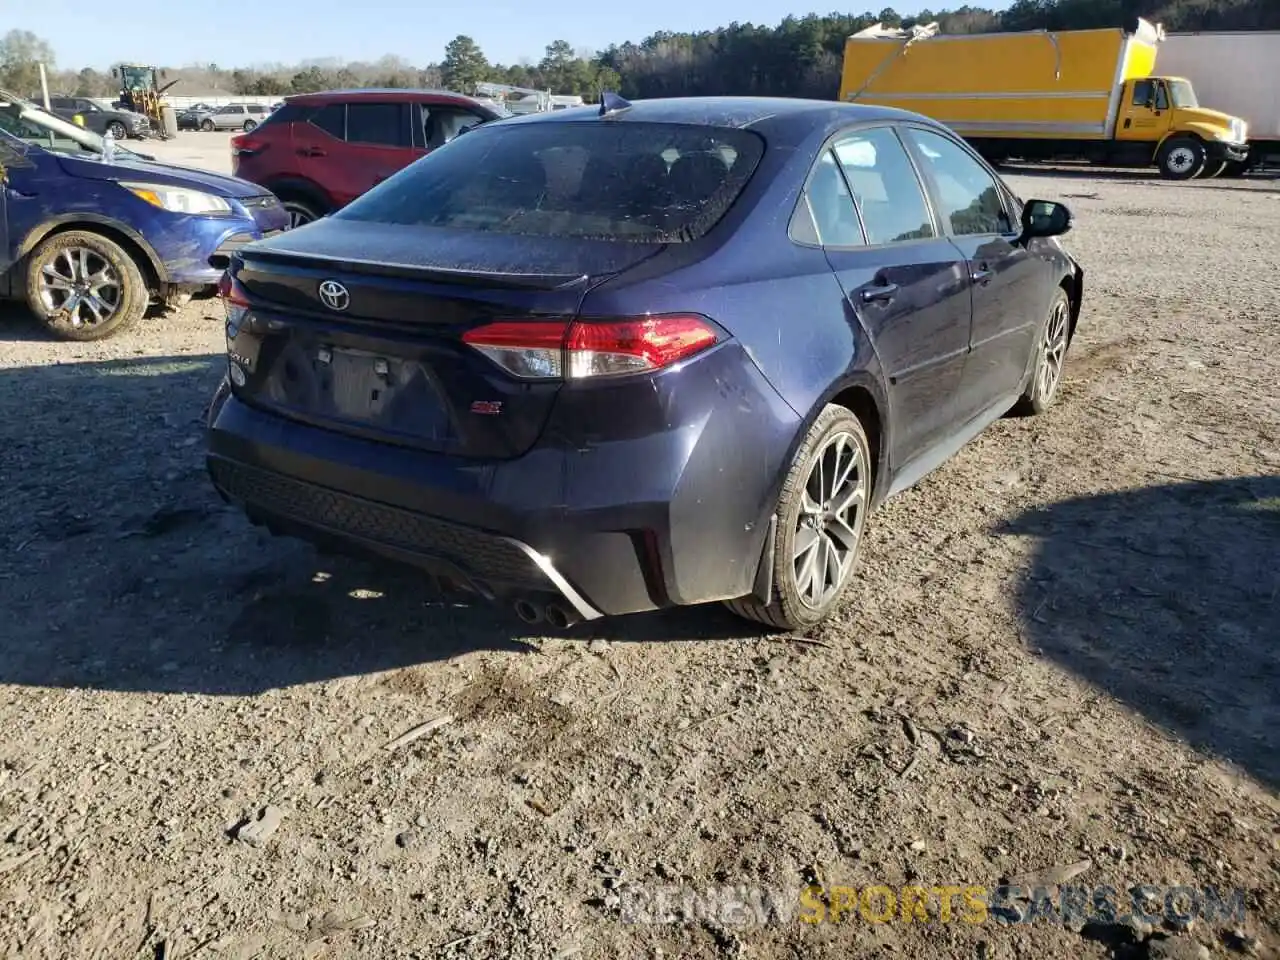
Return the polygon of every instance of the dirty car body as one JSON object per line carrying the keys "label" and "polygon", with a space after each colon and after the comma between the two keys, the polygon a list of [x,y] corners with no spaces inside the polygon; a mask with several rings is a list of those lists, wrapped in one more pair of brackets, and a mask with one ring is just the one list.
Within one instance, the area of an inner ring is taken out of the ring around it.
{"label": "dirty car body", "polygon": [[[832,403],[855,411],[870,439],[870,506],[915,482],[1012,406],[1026,386],[1038,321],[1061,290],[1070,293],[1073,326],[1082,290],[1080,270],[1055,239],[1022,239],[1016,226],[1020,201],[965,147],[932,121],[902,111],[808,101],[700,98],[632,103],[602,116],[594,107],[519,118],[475,128],[329,217],[237,252],[222,287],[227,306],[228,376],[210,404],[208,464],[216,488],[257,523],[319,543],[359,548],[423,567],[453,585],[516,604],[523,617],[565,625],[583,619],[767,594],[782,536],[777,518],[785,481],[813,425]],[[833,145],[874,136],[886,151],[913,130],[944,138],[989,176],[1005,223],[987,234],[952,237],[931,189],[910,235],[888,243],[862,230],[852,205],[818,186]],[[855,232],[840,239],[831,214]]]}

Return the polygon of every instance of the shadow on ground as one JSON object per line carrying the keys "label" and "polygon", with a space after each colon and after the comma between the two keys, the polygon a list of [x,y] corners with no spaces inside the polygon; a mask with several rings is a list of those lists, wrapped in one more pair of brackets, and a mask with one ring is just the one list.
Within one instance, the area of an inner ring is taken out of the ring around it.
{"label": "shadow on ground", "polygon": [[[0,300],[0,351],[5,343],[32,342],[60,342],[60,338],[51,333],[31,312],[24,301]],[[161,306],[152,304],[141,323],[145,323],[164,314],[164,310]],[[211,299],[213,294],[208,291],[201,291],[192,297],[192,303]]]}
{"label": "shadow on ground", "polygon": [[1030,573],[1020,587],[1018,601],[1030,640],[1044,655],[1199,749],[1234,763],[1273,788],[1280,784],[1280,567],[1280,476],[1260,476],[1220,481],[1184,483],[1066,501],[1022,516],[998,531],[1035,537],[1040,541]]}
{"label": "shadow on ground", "polygon": [[[203,468],[203,413],[224,368],[222,356],[185,356],[0,370],[0,475],[7,488],[0,506],[0,624],[0,684],[236,695],[444,660],[474,650],[532,651],[539,632],[506,610],[439,593],[414,571],[319,554],[299,542],[269,537],[216,497]],[[717,606],[621,619],[577,627],[567,636],[621,641],[710,640],[740,636],[750,629]]]}

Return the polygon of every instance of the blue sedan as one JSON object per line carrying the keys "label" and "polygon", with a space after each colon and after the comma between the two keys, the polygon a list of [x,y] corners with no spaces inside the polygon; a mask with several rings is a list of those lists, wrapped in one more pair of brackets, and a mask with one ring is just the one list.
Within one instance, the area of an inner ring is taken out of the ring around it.
{"label": "blue sedan", "polygon": [[27,100],[0,93],[0,296],[24,297],[37,319],[54,335],[73,340],[94,340],[116,333],[143,316],[152,301],[173,302],[217,284],[235,248],[288,228],[288,217],[278,200],[259,186],[230,177],[156,162],[119,146],[107,157],[103,137],[46,112]]}
{"label": "blue sedan", "polygon": [[1081,305],[1084,273],[1056,238],[1071,226],[1067,208],[1050,201],[1022,202],[960,138],[922,116],[889,109],[800,100],[719,98],[629,102],[607,94],[602,106],[515,118],[475,129],[399,173],[329,218],[239,250],[220,289],[227,309],[228,375],[210,405],[208,466],[217,491],[271,531],[414,563],[447,585],[510,604],[521,618],[562,629],[582,620],[715,601],[769,627],[802,631],[831,615],[850,583],[869,511],[941,465],[988,425],[1013,410],[1039,414],[1055,400]]}

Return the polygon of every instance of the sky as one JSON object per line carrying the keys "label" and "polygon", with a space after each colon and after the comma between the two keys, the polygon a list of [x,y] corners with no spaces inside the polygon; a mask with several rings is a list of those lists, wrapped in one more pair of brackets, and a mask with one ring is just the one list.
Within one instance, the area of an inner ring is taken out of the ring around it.
{"label": "sky", "polygon": [[[397,54],[417,66],[443,59],[445,44],[459,33],[474,37],[492,63],[538,62],[549,42],[563,38],[578,48],[600,50],[615,42],[638,41],[659,30],[692,31],[722,26],[734,21],[773,25],[786,16],[829,11],[792,6],[796,0],[614,0],[554,0],[550,2],[486,3],[473,0],[266,0],[259,4],[227,6],[210,0],[168,0],[167,4],[96,3],[83,0],[0,0],[0,30],[26,29],[53,44],[59,70],[91,66],[102,70],[119,61],[174,66],[213,62],[224,68],[332,57],[347,61],[374,60],[386,54]],[[918,0],[893,5],[903,15],[913,14],[925,6]],[[869,0],[863,6],[876,11],[890,5],[886,0]],[[832,0],[813,0],[821,7],[833,6]],[[934,2],[933,8],[963,5]],[[841,9],[862,13],[862,6]]]}

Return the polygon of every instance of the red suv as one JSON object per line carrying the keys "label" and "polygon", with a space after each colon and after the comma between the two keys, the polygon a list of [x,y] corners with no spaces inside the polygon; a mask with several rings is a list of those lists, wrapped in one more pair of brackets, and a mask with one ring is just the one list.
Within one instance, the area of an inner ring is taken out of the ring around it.
{"label": "red suv", "polygon": [[384,90],[362,89],[291,96],[252,131],[231,140],[233,175],[265,187],[280,198],[290,215],[290,226],[297,226],[337,210],[394,173],[472,126],[502,117],[498,112],[474,99],[454,93],[397,89]]}

